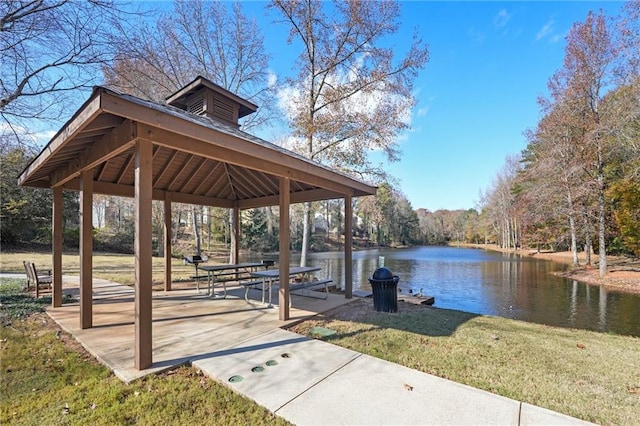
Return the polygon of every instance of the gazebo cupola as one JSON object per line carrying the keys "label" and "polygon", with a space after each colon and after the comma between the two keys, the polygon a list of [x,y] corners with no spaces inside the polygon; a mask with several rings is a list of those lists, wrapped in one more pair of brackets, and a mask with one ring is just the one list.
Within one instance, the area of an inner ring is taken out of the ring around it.
{"label": "gazebo cupola", "polygon": [[258,107],[254,104],[234,94],[201,76],[198,77],[175,93],[166,98],[167,105],[168,104],[197,115],[205,116],[232,126],[239,128],[239,119],[255,112]]}

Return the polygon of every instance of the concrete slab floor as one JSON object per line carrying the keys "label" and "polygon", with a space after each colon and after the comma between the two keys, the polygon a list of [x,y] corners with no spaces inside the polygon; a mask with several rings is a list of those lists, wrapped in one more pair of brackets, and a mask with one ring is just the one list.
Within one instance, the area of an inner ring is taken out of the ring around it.
{"label": "concrete slab floor", "polygon": [[[291,319],[285,322],[278,320],[278,306],[268,307],[260,302],[261,291],[250,290],[248,303],[244,298],[244,288],[228,286],[227,299],[206,296],[205,292],[198,293],[195,289],[177,290],[169,292],[158,291],[153,293],[153,364],[151,368],[141,371],[134,368],[134,288],[97,279],[93,280],[93,328],[81,330],[79,326],[79,304],[66,304],[59,308],[50,308],[46,311],[64,330],[72,334],[89,352],[113,371],[120,379],[127,382],[183,364],[193,359],[198,359],[269,331],[276,330],[284,325],[304,319],[352,301],[339,295],[330,294],[327,300],[292,296]],[[65,277],[64,293],[77,294],[73,287],[79,280],[75,277]],[[277,294],[274,288],[273,301],[277,301]]]}
{"label": "concrete slab floor", "polygon": [[[126,382],[189,362],[212,378],[230,387],[291,422],[302,425],[351,424],[434,424],[445,425],[478,424],[531,425],[556,424],[589,424],[582,421],[551,411],[476,389],[281,329],[287,322],[279,321],[277,306],[269,308],[257,301],[261,296],[259,291],[250,291],[251,301],[245,301],[243,288],[229,288],[227,299],[207,297],[192,290],[176,290],[168,293],[156,291],[153,296],[153,367],[140,372],[134,368],[134,292],[130,287],[94,280],[93,329],[79,330],[79,305],[75,304],[47,310],[48,314],[120,378]],[[342,296],[330,294],[327,300],[292,297],[291,323],[350,302]]]}

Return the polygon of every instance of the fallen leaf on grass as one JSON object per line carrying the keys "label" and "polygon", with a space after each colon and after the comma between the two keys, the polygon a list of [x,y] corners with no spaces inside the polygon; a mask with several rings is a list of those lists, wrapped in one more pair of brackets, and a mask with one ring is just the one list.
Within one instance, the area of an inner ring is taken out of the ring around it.
{"label": "fallen leaf on grass", "polygon": [[582,343],[578,343],[576,346],[581,349],[585,349],[587,347]]}
{"label": "fallen leaf on grass", "polygon": [[629,393],[635,394],[639,394],[640,392],[640,386],[630,386],[627,388]]}

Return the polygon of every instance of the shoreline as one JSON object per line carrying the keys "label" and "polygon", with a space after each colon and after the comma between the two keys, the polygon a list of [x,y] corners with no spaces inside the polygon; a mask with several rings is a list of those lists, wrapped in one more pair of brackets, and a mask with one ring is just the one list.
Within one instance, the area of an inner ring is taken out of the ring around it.
{"label": "shoreline", "polygon": [[516,250],[505,250],[493,244],[460,244],[451,246],[480,249],[513,254],[547,260],[568,265],[569,269],[565,271],[555,273],[555,275],[593,285],[602,286],[608,290],[637,294],[640,294],[640,259],[621,256],[607,256],[607,275],[601,279],[597,266],[598,257],[596,253],[591,255],[592,265],[586,265],[586,256],[584,252],[578,252],[579,266],[572,266],[572,255],[571,251],[556,252],[544,251],[538,252],[534,249]]}

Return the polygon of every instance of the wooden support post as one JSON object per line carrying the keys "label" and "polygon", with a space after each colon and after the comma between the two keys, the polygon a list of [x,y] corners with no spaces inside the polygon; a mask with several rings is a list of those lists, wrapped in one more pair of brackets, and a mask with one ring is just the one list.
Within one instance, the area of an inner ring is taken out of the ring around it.
{"label": "wooden support post", "polygon": [[86,170],[81,173],[80,184],[80,329],[92,328],[92,258],[93,246],[92,223],[93,174],[92,170]]}
{"label": "wooden support post", "polygon": [[152,143],[145,140],[136,141],[135,162],[135,270],[136,274],[135,289],[135,367],[139,370],[146,369],[152,365],[152,213]]}
{"label": "wooden support post", "polygon": [[53,275],[52,280],[52,307],[58,307],[62,306],[62,262],[63,240],[63,191],[61,186],[53,188],[52,224],[52,271]]}
{"label": "wooden support post", "polygon": [[350,195],[346,195],[344,200],[345,204],[345,225],[344,229],[345,235],[344,243],[345,257],[344,263],[345,281],[345,298],[352,298],[353,282],[353,275],[352,268],[353,264],[352,257],[352,237],[353,229],[352,225],[353,219],[352,198]]}
{"label": "wooden support post", "polygon": [[172,257],[171,249],[172,221],[171,200],[169,195],[166,195],[164,201],[164,233],[163,237],[164,245],[164,271],[165,291],[171,291],[172,277],[171,263]]}
{"label": "wooden support post", "polygon": [[230,264],[237,264],[239,256],[239,245],[240,223],[240,210],[237,206],[232,209],[230,218],[231,222],[231,236],[230,259]]}
{"label": "wooden support post", "polygon": [[289,249],[290,232],[289,228],[290,186],[290,180],[281,176],[279,187],[279,213],[280,217],[279,228],[279,319],[284,321],[290,319],[289,298],[289,274],[290,254]]}

